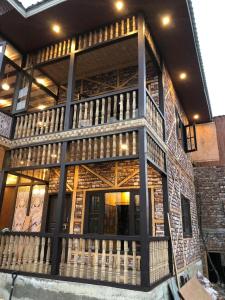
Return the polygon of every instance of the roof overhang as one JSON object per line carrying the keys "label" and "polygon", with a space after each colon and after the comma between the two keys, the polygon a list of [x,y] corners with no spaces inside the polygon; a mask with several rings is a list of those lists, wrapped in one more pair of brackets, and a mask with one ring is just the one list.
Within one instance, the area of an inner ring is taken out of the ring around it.
{"label": "roof overhang", "polygon": [[[74,36],[75,34],[91,30],[114,21],[124,15],[134,14],[138,12],[143,12],[150,26],[152,34],[169,71],[178,96],[189,119],[191,121],[194,114],[200,114],[200,122],[207,122],[211,120],[212,115],[199,47],[193,12],[190,0],[125,0],[126,8],[122,13],[118,13],[115,9],[113,0],[63,0],[53,1],[44,1],[40,7],[36,6],[36,13],[28,18],[24,18],[17,10],[12,10],[0,17],[0,34],[13,43],[21,52],[25,53],[37,49],[54,42],[59,39]],[[172,15],[174,25],[166,29],[161,27],[160,17],[167,12]],[[62,25],[63,31],[60,37],[53,34],[50,28],[53,21]],[[188,76],[188,80],[181,82],[178,75],[183,71],[187,72]],[[8,0],[11,3],[16,1]]]}

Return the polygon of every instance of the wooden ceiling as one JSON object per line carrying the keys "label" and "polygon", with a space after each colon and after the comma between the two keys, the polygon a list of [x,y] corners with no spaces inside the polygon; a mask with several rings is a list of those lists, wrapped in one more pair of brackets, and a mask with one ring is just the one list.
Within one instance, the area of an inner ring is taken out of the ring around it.
{"label": "wooden ceiling", "polygon": [[[125,8],[122,13],[118,13],[115,8],[113,0],[68,0],[60,4],[31,17],[26,19],[20,15],[17,11],[13,10],[0,17],[0,33],[10,41],[24,53],[44,46],[61,39],[99,27],[125,15],[143,12],[149,24],[157,45],[170,73],[178,95],[185,110],[190,120],[197,112],[200,116],[200,122],[206,122],[211,120],[211,112],[200,55],[194,23],[192,10],[190,6],[190,0],[125,0]],[[173,20],[173,25],[166,29],[161,26],[160,19],[164,13],[169,13]],[[56,22],[62,25],[62,33],[58,36],[54,35],[51,29],[51,25]],[[188,80],[182,83],[179,78],[179,73],[184,71],[188,73]]]}

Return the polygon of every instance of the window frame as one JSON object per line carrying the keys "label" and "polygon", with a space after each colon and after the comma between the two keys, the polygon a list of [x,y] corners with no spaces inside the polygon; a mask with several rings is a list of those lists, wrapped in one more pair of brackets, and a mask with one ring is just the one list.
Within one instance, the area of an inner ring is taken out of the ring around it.
{"label": "window frame", "polygon": [[182,194],[181,195],[181,206],[182,220],[183,238],[192,238],[192,223],[191,208],[191,204],[189,199]]}

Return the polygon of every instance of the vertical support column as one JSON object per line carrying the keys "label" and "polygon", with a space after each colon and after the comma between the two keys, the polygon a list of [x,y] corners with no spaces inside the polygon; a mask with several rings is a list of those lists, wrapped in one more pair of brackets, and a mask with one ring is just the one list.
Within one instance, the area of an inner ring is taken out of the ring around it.
{"label": "vertical support column", "polygon": [[146,130],[144,127],[139,129],[138,135],[139,147],[139,157],[140,179],[140,227],[141,249],[141,285],[144,287],[148,287],[150,284],[149,263],[149,232],[150,228],[149,219],[149,210],[150,212],[149,204],[148,181],[147,158],[147,139]]}
{"label": "vertical support column", "polygon": [[4,170],[0,172],[0,214],[1,212],[3,202],[4,192],[7,178],[7,174]]}
{"label": "vertical support column", "polygon": [[1,78],[4,73],[5,64],[4,63],[4,55],[6,47],[6,42],[1,42],[0,45],[0,80]]}
{"label": "vertical support column", "polygon": [[52,257],[52,265],[51,274],[53,275],[57,275],[59,271],[60,261],[60,251],[61,249],[60,244],[60,240],[59,235],[61,231],[62,225],[63,212],[63,208],[66,190],[67,171],[66,167],[65,162],[67,147],[67,142],[63,142],[62,146],[61,155],[60,179],[59,182],[59,189],[57,201],[55,214],[56,218],[56,222],[53,239],[52,250],[53,248]]}
{"label": "vertical support column", "polygon": [[138,18],[138,103],[139,117],[144,117],[146,114],[146,59],[145,38],[145,23],[144,19],[142,15],[139,15]]}
{"label": "vertical support column", "polygon": [[69,129],[71,124],[70,125],[71,119],[71,103],[73,99],[74,90],[75,80],[75,39],[73,39],[72,44],[72,51],[70,55],[69,69],[68,74],[67,96],[67,97],[65,113],[65,118],[64,129],[65,131]]}

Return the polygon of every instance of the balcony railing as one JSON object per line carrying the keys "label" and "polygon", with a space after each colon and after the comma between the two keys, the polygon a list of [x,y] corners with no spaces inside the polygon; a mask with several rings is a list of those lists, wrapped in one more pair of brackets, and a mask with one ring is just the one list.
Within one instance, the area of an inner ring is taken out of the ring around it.
{"label": "balcony railing", "polygon": [[25,272],[46,274],[50,274],[51,270],[50,258],[51,248],[51,239],[49,236],[39,235],[20,233],[17,234],[13,233],[8,233],[0,236],[0,269]]}
{"label": "balcony railing", "polygon": [[147,114],[146,118],[148,121],[150,125],[161,139],[163,140],[164,138],[164,118],[159,108],[156,103],[155,103],[148,90],[146,90],[147,96]]}
{"label": "balcony railing", "polygon": [[16,117],[16,125],[14,137],[15,139],[28,137],[46,134],[58,132],[63,131],[64,127],[65,110],[65,106],[59,106],[54,108],[42,111],[31,113],[26,114]]}
{"label": "balcony railing", "polygon": [[98,238],[100,239],[84,238],[62,238],[62,248],[60,268],[60,275],[70,277],[97,280],[133,285],[140,285],[140,262],[141,258],[137,251],[137,242],[129,237],[129,241],[125,236],[124,239],[117,239],[117,237],[110,237],[109,240]]}
{"label": "balcony railing", "polygon": [[78,128],[109,123],[125,120],[133,119],[138,117],[137,100],[137,90],[131,89],[126,89],[128,90],[116,92],[99,97],[90,98],[82,101],[82,102],[73,104],[73,114],[72,127],[73,129]]}

